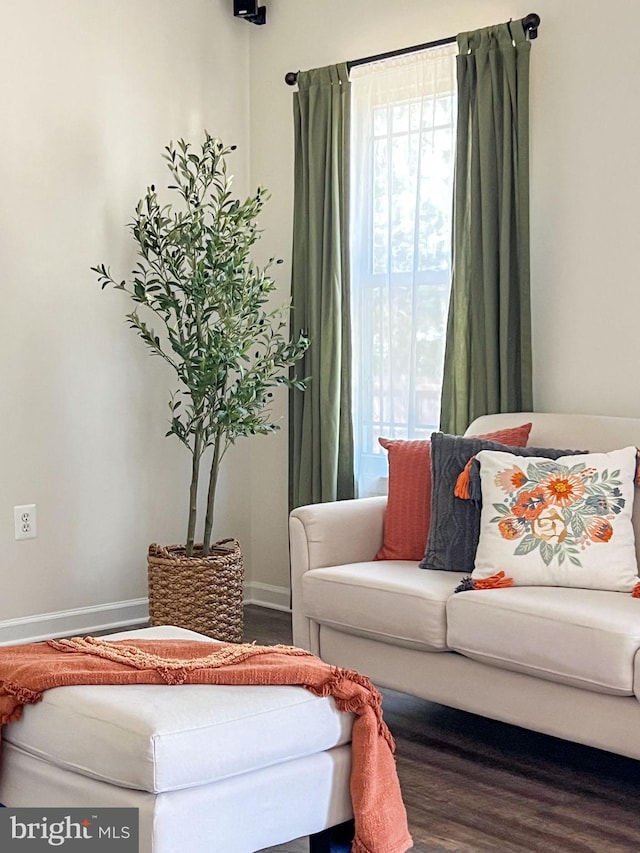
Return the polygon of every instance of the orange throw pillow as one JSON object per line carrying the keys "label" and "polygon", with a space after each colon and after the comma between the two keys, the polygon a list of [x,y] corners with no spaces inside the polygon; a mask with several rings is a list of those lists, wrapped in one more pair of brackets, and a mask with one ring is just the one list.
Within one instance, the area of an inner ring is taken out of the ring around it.
{"label": "orange throw pillow", "polygon": [[[388,452],[388,496],[384,522],[383,543],[375,558],[377,560],[394,560],[419,561],[423,558],[430,527],[432,482],[431,473],[431,445],[429,440],[399,440],[380,437],[377,442]],[[476,437],[490,440],[514,447],[526,447],[532,424],[528,423],[517,427],[502,430]]]}

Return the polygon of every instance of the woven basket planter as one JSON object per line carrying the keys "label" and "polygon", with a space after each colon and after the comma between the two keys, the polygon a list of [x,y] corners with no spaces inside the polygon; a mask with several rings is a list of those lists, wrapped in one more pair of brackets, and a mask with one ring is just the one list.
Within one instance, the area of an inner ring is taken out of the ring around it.
{"label": "woven basket planter", "polygon": [[241,642],[243,635],[243,561],[239,543],[232,538],[214,543],[207,557],[196,554],[187,558],[184,546],[162,546],[155,544],[150,545],[148,555],[148,582],[150,626],[174,625],[202,633],[222,641]]}

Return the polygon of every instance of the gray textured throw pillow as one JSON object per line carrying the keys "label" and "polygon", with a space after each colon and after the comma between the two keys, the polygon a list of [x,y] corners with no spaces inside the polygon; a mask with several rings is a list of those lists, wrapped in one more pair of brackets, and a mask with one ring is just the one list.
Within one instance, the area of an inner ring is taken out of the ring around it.
{"label": "gray textured throw pillow", "polygon": [[482,450],[500,450],[519,456],[536,456],[555,459],[561,456],[587,452],[579,450],[557,449],[529,447],[512,447],[485,439],[450,435],[436,432],[431,435],[432,493],[431,524],[425,554],[419,565],[424,569],[464,572],[473,571],[480,530],[481,503],[455,497],[454,491],[458,477],[469,460]]}

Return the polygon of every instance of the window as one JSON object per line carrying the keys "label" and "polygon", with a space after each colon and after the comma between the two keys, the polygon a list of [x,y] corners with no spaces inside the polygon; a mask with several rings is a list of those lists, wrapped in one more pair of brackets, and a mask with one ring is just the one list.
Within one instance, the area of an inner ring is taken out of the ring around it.
{"label": "window", "polygon": [[426,438],[438,427],[443,361],[450,283],[451,226],[456,108],[455,60],[456,44],[352,69],[351,194],[351,249],[354,437],[357,493],[361,496],[383,491],[379,478],[386,476],[386,456],[377,443],[378,436],[409,439]]}

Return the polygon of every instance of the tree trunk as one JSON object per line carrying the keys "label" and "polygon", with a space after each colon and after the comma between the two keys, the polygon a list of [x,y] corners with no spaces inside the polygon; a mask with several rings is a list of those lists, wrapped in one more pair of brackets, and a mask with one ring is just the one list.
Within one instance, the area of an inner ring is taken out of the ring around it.
{"label": "tree trunk", "polygon": [[220,461],[221,432],[217,432],[214,445],[214,452],[211,466],[208,491],[203,544],[203,556],[209,555],[213,523],[215,497]]}
{"label": "tree trunk", "polygon": [[199,431],[195,437],[194,446],[192,454],[192,473],[189,497],[189,503],[188,526],[186,546],[185,550],[186,556],[192,556],[193,552],[197,517],[197,499],[199,475],[200,462],[202,450],[202,437]]}

